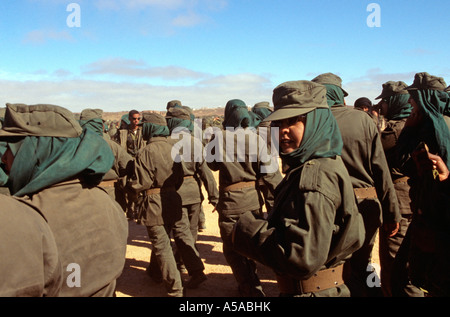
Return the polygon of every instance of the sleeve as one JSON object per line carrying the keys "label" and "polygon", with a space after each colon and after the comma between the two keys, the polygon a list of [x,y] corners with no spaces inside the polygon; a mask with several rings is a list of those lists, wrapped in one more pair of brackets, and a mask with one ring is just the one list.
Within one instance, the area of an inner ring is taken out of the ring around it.
{"label": "sleeve", "polygon": [[152,167],[151,160],[147,155],[147,151],[139,151],[135,159],[134,164],[134,179],[130,182],[128,186],[130,187],[131,191],[137,194],[152,187],[154,180],[154,175]]}
{"label": "sleeve", "polygon": [[381,139],[377,129],[373,134],[373,135],[370,153],[371,153],[370,159],[371,161],[372,175],[378,198],[380,201],[382,207],[383,217],[383,223],[397,223],[401,221],[401,216],[397,197],[388,165],[381,141]]}
{"label": "sleeve", "polygon": [[297,195],[297,199],[292,205],[292,209],[289,216],[281,219],[279,223],[271,227],[266,220],[255,219],[250,212],[243,214],[235,226],[233,234],[233,243],[236,251],[272,268],[275,272],[289,275],[295,278],[302,279],[308,278],[317,271],[326,263],[334,229],[335,208],[331,200],[318,192],[308,192]]}

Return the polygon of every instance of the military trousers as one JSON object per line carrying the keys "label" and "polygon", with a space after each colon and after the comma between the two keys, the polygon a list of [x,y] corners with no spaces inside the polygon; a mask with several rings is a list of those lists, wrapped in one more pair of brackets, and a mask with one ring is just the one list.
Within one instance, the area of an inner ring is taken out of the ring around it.
{"label": "military trousers", "polygon": [[[234,276],[238,284],[240,294],[244,297],[260,297],[264,296],[261,284],[256,272],[256,263],[252,260],[236,252],[233,247],[232,240],[232,235],[234,224],[239,220],[240,214],[227,214],[219,213],[219,227],[221,236],[223,243],[223,254],[228,264],[231,268]],[[257,218],[261,217],[261,210],[251,211]]]}
{"label": "military trousers", "polygon": [[[166,229],[164,225],[155,225],[153,226],[147,226],[147,230],[150,241],[152,245],[151,262],[155,261],[160,271],[163,282],[169,297],[183,297],[183,292],[182,279],[175,260],[168,231]],[[149,267],[155,267],[155,265],[151,263]]]}

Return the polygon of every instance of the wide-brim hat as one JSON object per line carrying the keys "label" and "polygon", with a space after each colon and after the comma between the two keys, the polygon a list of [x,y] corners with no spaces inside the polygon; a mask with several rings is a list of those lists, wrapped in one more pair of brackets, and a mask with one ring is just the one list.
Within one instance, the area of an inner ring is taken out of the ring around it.
{"label": "wide-brim hat", "polygon": [[274,89],[273,94],[274,111],[262,121],[272,121],[281,120],[296,116],[302,115],[312,111],[318,108],[329,108],[326,96],[326,87],[320,84],[311,81],[302,80],[298,81],[289,81],[281,84]]}
{"label": "wide-brim hat", "polygon": [[82,129],[72,112],[60,106],[44,104],[33,105],[17,104],[11,104],[7,103],[3,126],[0,132],[0,137],[18,137],[33,136],[56,137],[77,137],[81,135]]}

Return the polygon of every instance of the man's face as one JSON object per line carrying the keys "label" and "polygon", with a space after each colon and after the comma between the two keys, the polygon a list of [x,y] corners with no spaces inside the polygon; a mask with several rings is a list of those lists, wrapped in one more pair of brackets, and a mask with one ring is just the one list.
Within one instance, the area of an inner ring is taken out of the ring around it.
{"label": "man's face", "polygon": [[134,129],[132,130],[136,129],[137,125],[139,122],[141,118],[140,119],[140,114],[134,114],[129,117],[130,123],[130,128]]}

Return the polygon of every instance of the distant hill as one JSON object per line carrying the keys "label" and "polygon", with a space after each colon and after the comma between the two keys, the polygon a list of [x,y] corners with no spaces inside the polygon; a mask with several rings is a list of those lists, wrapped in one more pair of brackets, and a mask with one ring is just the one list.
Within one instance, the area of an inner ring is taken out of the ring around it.
{"label": "distant hill", "polygon": [[[205,108],[193,110],[195,116],[198,118],[213,116],[220,116],[224,114],[224,108],[222,107],[219,107],[215,108]],[[120,112],[103,112],[103,119],[107,121],[109,120],[112,121],[116,121],[114,120],[120,121],[121,117],[124,115],[128,114],[128,111],[122,111]],[[154,112],[159,113],[165,117],[166,111],[143,110],[142,112]]]}

